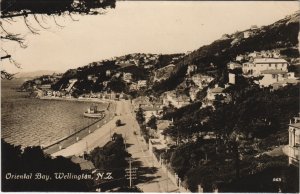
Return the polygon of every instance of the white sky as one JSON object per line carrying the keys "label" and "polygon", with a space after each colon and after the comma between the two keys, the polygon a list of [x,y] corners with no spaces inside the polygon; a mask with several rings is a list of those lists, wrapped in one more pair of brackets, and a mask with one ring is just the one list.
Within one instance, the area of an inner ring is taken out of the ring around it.
{"label": "white sky", "polygon": [[178,1],[171,2],[155,1],[118,1],[115,9],[107,11],[106,15],[90,16],[73,16],[80,21],[74,22],[69,17],[61,18],[57,18],[58,23],[65,26],[64,28],[57,27],[51,17],[46,20],[50,29],[45,30],[38,26],[35,21],[31,23],[40,30],[38,35],[30,34],[26,28],[23,21],[18,20],[7,28],[11,30],[15,33],[20,33],[26,35],[27,49],[22,49],[17,44],[11,45],[3,44],[2,46],[12,54],[15,60],[22,64],[22,69],[17,69],[13,65],[7,64],[7,60],[3,61],[1,67],[11,72],[26,72],[38,70],[53,70],[62,72],[68,69],[85,65],[91,62],[109,58],[115,56],[138,52],[143,53],[174,53],[190,51],[197,49],[204,44],[208,44],[219,38],[225,33],[232,33],[238,30],[244,30],[255,24],[259,26],[264,25],[268,25],[300,9],[297,1],[285,2],[276,1],[276,2],[265,1],[261,2],[239,2],[233,1],[222,2],[194,1],[190,2],[186,1],[182,2]]}

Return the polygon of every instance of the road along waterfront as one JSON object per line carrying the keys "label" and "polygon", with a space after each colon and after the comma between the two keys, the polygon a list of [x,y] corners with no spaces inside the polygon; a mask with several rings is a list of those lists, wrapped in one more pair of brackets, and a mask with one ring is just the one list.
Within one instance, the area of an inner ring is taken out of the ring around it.
{"label": "road along waterfront", "polygon": [[[154,161],[150,154],[147,146],[139,135],[139,126],[135,118],[135,114],[133,113],[131,104],[129,100],[123,100],[119,101],[116,101],[116,116],[111,120],[104,125],[99,129],[88,135],[72,145],[55,153],[52,154],[52,156],[58,156],[60,155],[66,157],[74,155],[82,155],[86,151],[90,151],[96,147],[100,146],[101,147],[105,145],[110,139],[111,134],[115,133],[122,134],[126,142],[127,148],[128,153],[130,153],[133,160],[133,165],[138,168],[139,174],[139,178],[135,180],[133,184],[139,187],[145,192],[178,192],[178,188],[167,176],[163,171],[161,167]],[[125,124],[117,128],[115,122],[119,119]]]}
{"label": "road along waterfront", "polygon": [[[103,118],[97,119],[91,118],[89,123],[88,126],[76,131],[76,132],[69,135],[69,136],[65,137],[54,143],[50,145],[46,146],[43,147],[43,149],[46,153],[51,154],[52,154],[68,147],[77,142],[81,139],[99,129],[105,124],[111,120],[115,115],[115,113],[116,105],[114,101],[106,101],[94,99],[93,100],[85,99],[83,100],[78,100],[79,101],[84,101],[92,102],[90,101],[97,102],[102,102],[108,103],[108,105],[105,112],[105,116]],[[78,101],[75,98],[73,101]],[[87,148],[87,145],[84,147]],[[57,99],[52,99],[55,100]]]}

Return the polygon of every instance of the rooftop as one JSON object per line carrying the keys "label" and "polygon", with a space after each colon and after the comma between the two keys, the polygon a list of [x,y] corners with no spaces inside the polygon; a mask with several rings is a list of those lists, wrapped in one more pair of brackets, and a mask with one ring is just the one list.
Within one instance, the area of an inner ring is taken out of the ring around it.
{"label": "rooftop", "polygon": [[168,120],[158,120],[157,126],[158,130],[163,130],[169,127],[172,122]]}
{"label": "rooftop", "polygon": [[286,80],[279,81],[273,84],[296,84],[300,82],[300,80],[294,79],[284,79]]}
{"label": "rooftop", "polygon": [[210,92],[215,93],[223,93],[224,89],[225,88],[217,87],[210,90],[212,91]]}
{"label": "rooftop", "polygon": [[293,123],[291,124],[288,125],[299,129],[300,129],[300,123]]}
{"label": "rooftop", "polygon": [[264,70],[260,72],[263,74],[285,74],[288,72],[281,70],[271,69],[269,70]]}
{"label": "rooftop", "polygon": [[284,59],[276,58],[255,58],[253,62],[254,63],[286,63],[288,62]]}
{"label": "rooftop", "polygon": [[206,75],[200,74],[196,74],[191,77],[193,78],[213,78],[213,77]]}
{"label": "rooftop", "polygon": [[239,63],[235,62],[230,62],[226,65],[231,65],[231,64],[237,67],[241,67],[243,66]]}
{"label": "rooftop", "polygon": [[145,111],[156,111],[163,110],[161,108],[157,107],[143,107],[142,109]]}

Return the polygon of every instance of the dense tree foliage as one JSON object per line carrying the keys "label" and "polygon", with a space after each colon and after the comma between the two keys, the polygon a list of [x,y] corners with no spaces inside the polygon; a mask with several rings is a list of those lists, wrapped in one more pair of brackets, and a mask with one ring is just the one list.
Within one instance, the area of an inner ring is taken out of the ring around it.
{"label": "dense tree foliage", "polygon": [[[231,95],[233,100],[229,103],[219,103],[218,106],[214,112],[209,111],[206,108],[192,111],[184,111],[181,109],[169,114],[176,118],[177,114],[179,119],[174,127],[169,129],[167,133],[175,135],[179,130],[181,134],[185,136],[189,136],[198,131],[204,130],[209,131],[222,132],[225,137],[235,131],[244,135],[259,138],[263,138],[282,129],[288,122],[291,117],[297,114],[299,105],[299,85],[295,86],[288,86],[271,92],[269,89],[262,89],[251,84],[246,84],[243,86],[231,86],[225,90]],[[201,121],[207,117],[210,117],[207,121],[201,124]]]}
{"label": "dense tree foliage", "polygon": [[121,184],[124,180],[125,174],[125,170],[128,166],[128,163],[125,158],[131,156],[126,152],[125,148],[125,144],[122,136],[118,134],[114,133],[112,137],[112,140],[102,147],[98,147],[91,151],[91,152],[88,157],[92,161],[96,168],[100,170],[101,171],[107,171],[112,172],[112,177],[116,180],[120,179]]}
{"label": "dense tree foliage", "polygon": [[166,66],[172,63],[176,63],[180,60],[173,61],[174,56],[175,57],[178,58],[184,54],[172,54],[170,55],[159,55],[159,57],[157,63],[155,65],[156,68],[161,68]]}
{"label": "dense tree foliage", "polygon": [[119,93],[123,92],[128,93],[128,87],[124,81],[122,79],[118,78],[114,78],[109,81],[111,82],[108,82],[107,88],[112,91],[115,92]]}
{"label": "dense tree foliage", "polygon": [[[239,146],[237,152],[236,152],[234,144],[224,143],[217,143],[213,140],[198,140],[200,141],[180,145],[180,146],[170,150],[162,156],[168,161],[172,167],[184,181],[184,183],[192,192],[196,192],[198,185],[202,185],[205,192],[212,192],[214,188],[218,188],[220,192],[279,192],[279,186],[282,192],[299,192],[299,183],[297,182],[299,174],[299,168],[292,166],[288,166],[287,156],[283,156],[273,157],[266,155],[255,157],[255,154],[244,154],[244,147]],[[272,178],[280,178],[282,182],[274,182]]]}
{"label": "dense tree foliage", "polygon": [[151,129],[155,129],[156,131],[157,127],[157,119],[154,115],[152,116],[151,117],[147,123],[147,126],[151,128]]}
{"label": "dense tree foliage", "polygon": [[139,80],[147,80],[149,77],[149,73],[151,73],[142,67],[140,67],[133,65],[132,65],[122,68],[119,69],[120,72],[131,73],[132,75],[133,80],[131,81],[135,81],[135,82]]}
{"label": "dense tree foliage", "polygon": [[144,112],[143,114],[143,109],[141,108],[140,107],[136,113],[136,118],[139,124],[143,124],[145,121]]}
{"label": "dense tree foliage", "polygon": [[164,112],[163,119],[168,119],[168,120],[172,119],[177,120],[183,117],[184,117],[185,114],[191,113],[196,111],[199,110],[202,104],[199,100],[198,102],[195,102],[186,106],[184,106],[180,108],[175,111],[174,110],[172,111],[167,112],[166,110],[165,114]]}
{"label": "dense tree foliage", "polygon": [[[69,158],[59,157],[53,159],[45,154],[39,147],[26,147],[23,152],[19,146],[16,147],[7,143],[3,140],[1,140],[2,175],[2,176],[2,191],[70,191],[89,191],[91,187],[91,182],[84,180],[64,179],[62,180],[54,178],[54,173],[71,173],[75,175],[81,175],[82,173],[79,165],[72,162]],[[6,176],[10,173],[16,175],[28,174],[32,173],[32,179],[6,179]],[[45,175],[50,175],[51,179],[47,181],[36,179],[35,178],[36,173],[42,173]]]}
{"label": "dense tree foliage", "polygon": [[185,75],[187,71],[187,66],[182,64],[178,65],[177,65],[173,72],[168,79],[164,80],[160,82],[156,82],[153,86],[153,88],[152,88],[154,92],[160,94],[164,92],[165,91],[169,91],[175,89],[177,86],[178,85],[184,81]]}
{"label": "dense tree foliage", "polygon": [[[256,192],[260,191],[269,192],[277,192],[279,188],[272,181],[268,172],[275,170],[276,176],[283,176],[285,181],[280,187],[281,191],[286,191],[293,192],[297,191],[297,187],[291,186],[287,186],[294,184],[293,179],[286,180],[288,176],[297,177],[297,173],[292,172],[292,167],[287,167],[287,159],[269,157],[265,155],[257,157],[257,153],[262,153],[281,143],[283,138],[287,144],[287,125],[290,119],[299,112],[299,85],[291,85],[275,90],[269,90],[272,88],[260,88],[255,84],[253,79],[245,79],[241,77],[239,83],[226,88],[226,92],[231,96],[232,100],[230,103],[215,103],[215,111],[209,107],[198,109],[193,109],[193,106],[179,109],[165,115],[170,116],[174,118],[174,125],[168,128],[165,133],[171,136],[175,139],[179,140],[179,145],[171,150],[167,157],[172,167],[181,177],[185,179],[185,183],[192,190],[196,190],[198,184],[202,184],[206,191],[212,191],[213,187],[223,188],[227,192],[242,192],[249,191]],[[211,138],[203,138],[211,133],[215,134],[207,136]],[[257,183],[259,189],[254,189]],[[245,189],[241,186],[239,184],[244,185]]]}

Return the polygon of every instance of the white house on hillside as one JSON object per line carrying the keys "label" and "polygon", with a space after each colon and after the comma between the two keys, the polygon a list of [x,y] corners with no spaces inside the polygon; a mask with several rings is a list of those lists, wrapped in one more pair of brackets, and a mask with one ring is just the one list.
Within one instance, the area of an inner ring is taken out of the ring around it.
{"label": "white house on hillside", "polygon": [[146,87],[147,83],[147,80],[139,80],[137,83],[138,89],[145,87]]}
{"label": "white house on hillside", "polygon": [[232,84],[236,84],[236,75],[232,73],[230,73],[228,74],[229,82],[228,83]]}
{"label": "white house on hillside", "polygon": [[197,66],[195,65],[188,65],[187,74],[188,75],[190,75],[197,70]]}
{"label": "white house on hillside", "polygon": [[152,116],[159,117],[160,117],[163,111],[162,108],[156,107],[144,107],[142,108],[143,110],[146,124],[149,121]]}
{"label": "white house on hillside", "polygon": [[223,92],[225,88],[223,88],[216,86],[218,87],[213,88],[209,88],[207,91],[207,97],[205,97],[209,100],[216,100],[216,96],[219,95],[226,97],[225,96],[227,95]]}
{"label": "white house on hillside", "polygon": [[281,70],[275,70],[271,69],[269,70],[265,70],[261,71],[261,75],[264,77],[260,80],[259,81],[259,85],[265,87],[267,87],[277,82],[283,81],[288,79],[292,79],[296,80],[294,74],[294,72],[288,72]]}
{"label": "white house on hillside", "polygon": [[249,76],[257,76],[261,75],[261,72],[265,70],[277,70],[288,71],[288,65],[289,65],[287,61],[283,59],[271,58],[256,58],[252,61],[254,62],[248,62],[243,64],[242,71],[243,69],[243,74]]}
{"label": "white house on hillside", "polygon": [[197,87],[191,87],[189,91],[189,95],[192,101],[194,101],[196,99],[197,95],[197,93],[201,90]]}
{"label": "white house on hillside", "polygon": [[129,87],[129,90],[132,91],[134,91],[138,89],[138,87],[137,83],[133,82],[132,81]]}
{"label": "white house on hillside", "polygon": [[275,83],[274,83],[271,85],[273,89],[274,90],[284,87],[288,85],[296,85],[300,83],[300,80],[298,79],[284,79],[286,80],[279,81]]}
{"label": "white house on hillside", "polygon": [[230,62],[227,64],[227,68],[232,70],[235,69],[242,69],[242,65],[236,62]]}
{"label": "white house on hillside", "polygon": [[236,56],[235,60],[237,61],[241,61],[245,59],[246,58],[242,55],[237,55],[239,56]]}
{"label": "white house on hillside", "polygon": [[132,73],[123,73],[123,79],[125,82],[130,83],[132,80]]}
{"label": "white house on hillside", "polygon": [[169,92],[171,91],[165,93],[163,99],[163,103],[165,106],[169,105],[169,103],[173,105],[174,107],[179,108],[187,105],[190,104],[190,98],[188,96],[184,95],[175,95],[177,94],[173,91]]}
{"label": "white house on hillside", "polygon": [[140,107],[148,107],[148,106],[150,107],[151,105],[150,100],[148,96],[140,96],[132,100],[133,101],[134,109],[136,110]]}

